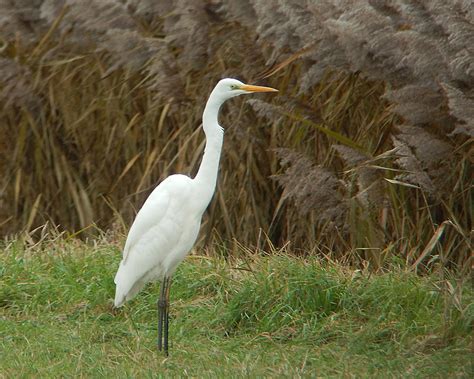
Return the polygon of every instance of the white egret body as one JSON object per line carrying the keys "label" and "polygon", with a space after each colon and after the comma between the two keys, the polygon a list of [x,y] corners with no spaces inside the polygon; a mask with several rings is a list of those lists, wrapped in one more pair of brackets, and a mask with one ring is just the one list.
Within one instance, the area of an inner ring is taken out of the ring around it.
{"label": "white egret body", "polygon": [[190,251],[197,238],[203,213],[210,202],[215,191],[219,163],[223,141],[224,129],[218,124],[218,113],[221,106],[226,100],[239,95],[256,92],[277,92],[274,88],[247,85],[237,80],[228,78],[219,81],[208,99],[203,115],[203,127],[206,137],[205,151],[197,175],[193,179],[179,174],[170,176],[155,188],[139,211],[127,237],[122,260],[114,280],[116,285],[115,306],[120,307],[124,302],[133,298],[147,282],[163,279],[159,304],[159,339],[158,344],[160,351],[162,346],[162,322],[165,327],[164,351],[168,352],[167,339],[170,278],[178,265]]}

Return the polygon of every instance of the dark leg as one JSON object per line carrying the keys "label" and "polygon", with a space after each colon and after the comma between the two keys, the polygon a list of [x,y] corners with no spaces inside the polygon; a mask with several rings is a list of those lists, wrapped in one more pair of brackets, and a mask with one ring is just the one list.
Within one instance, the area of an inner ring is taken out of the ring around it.
{"label": "dark leg", "polygon": [[158,350],[161,351],[163,347],[163,324],[165,320],[166,306],[166,295],[165,297],[166,292],[167,278],[164,278],[162,284],[161,283],[160,297],[157,304],[158,312]]}
{"label": "dark leg", "polygon": [[165,279],[167,283],[166,285],[165,296],[165,301],[166,305],[164,319],[164,351],[166,356],[168,356],[168,346],[169,324],[169,309],[170,303],[169,298],[170,296],[171,278],[166,278],[168,279]]}

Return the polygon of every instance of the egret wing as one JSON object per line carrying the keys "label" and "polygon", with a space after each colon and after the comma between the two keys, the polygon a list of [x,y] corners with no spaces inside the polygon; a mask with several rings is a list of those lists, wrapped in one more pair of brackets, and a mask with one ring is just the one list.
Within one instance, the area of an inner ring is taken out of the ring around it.
{"label": "egret wing", "polygon": [[125,245],[123,253],[123,262],[125,263],[129,254],[133,247],[140,239],[148,231],[154,226],[160,223],[169,208],[170,202],[170,194],[163,182],[152,192],[139,211],[130,229]]}

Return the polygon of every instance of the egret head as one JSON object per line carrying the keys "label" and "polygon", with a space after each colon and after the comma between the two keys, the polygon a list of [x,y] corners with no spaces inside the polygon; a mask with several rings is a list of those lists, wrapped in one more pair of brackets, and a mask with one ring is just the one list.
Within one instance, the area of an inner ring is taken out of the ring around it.
{"label": "egret head", "polygon": [[214,94],[218,96],[224,101],[230,98],[244,94],[247,94],[261,92],[279,92],[276,89],[268,87],[249,85],[245,84],[238,80],[230,78],[226,78],[221,80],[220,80],[213,91]]}

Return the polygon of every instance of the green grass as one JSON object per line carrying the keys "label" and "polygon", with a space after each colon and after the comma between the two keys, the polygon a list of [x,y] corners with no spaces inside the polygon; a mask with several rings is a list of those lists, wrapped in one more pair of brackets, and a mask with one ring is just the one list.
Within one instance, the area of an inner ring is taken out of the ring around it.
{"label": "green grass", "polygon": [[301,259],[280,255],[249,257],[244,261],[227,262],[217,257],[190,257],[177,270],[172,289],[171,353],[168,359],[155,351],[157,286],[150,286],[123,309],[113,310],[113,277],[120,258],[120,250],[102,241],[92,246],[73,240],[57,239],[27,248],[21,242],[4,243],[0,256],[0,330],[1,340],[0,377],[13,378],[46,377],[171,377],[188,375],[194,377],[300,377],[473,377],[470,362],[471,325],[474,313],[472,288],[451,282],[438,282],[439,276],[422,278],[395,268],[390,273],[374,275],[346,269],[332,263],[322,263],[315,259]]}

